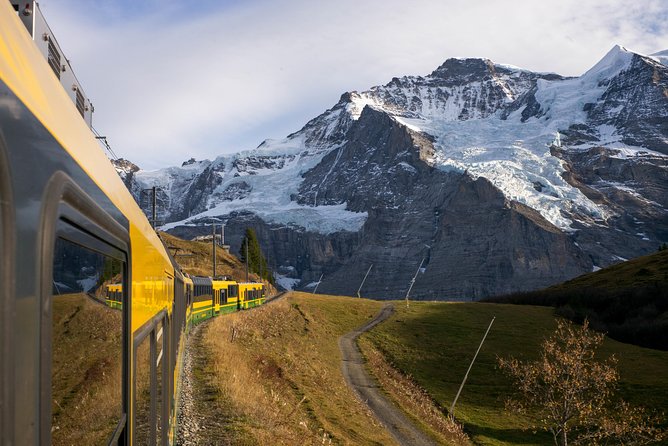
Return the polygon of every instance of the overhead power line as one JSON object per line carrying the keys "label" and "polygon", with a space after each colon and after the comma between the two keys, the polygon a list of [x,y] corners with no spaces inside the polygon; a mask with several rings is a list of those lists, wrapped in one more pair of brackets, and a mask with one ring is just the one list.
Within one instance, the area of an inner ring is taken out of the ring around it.
{"label": "overhead power line", "polygon": [[102,143],[102,144],[113,159],[117,161],[119,159],[117,155],[116,155],[108,141],[106,136],[102,136],[94,127],[90,127],[93,132],[97,140]]}

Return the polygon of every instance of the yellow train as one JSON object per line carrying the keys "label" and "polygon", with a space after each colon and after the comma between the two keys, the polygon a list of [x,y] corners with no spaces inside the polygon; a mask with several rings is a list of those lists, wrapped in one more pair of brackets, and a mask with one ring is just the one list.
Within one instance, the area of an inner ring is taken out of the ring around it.
{"label": "yellow train", "polygon": [[194,301],[192,311],[192,320],[196,323],[217,315],[233,312],[238,310],[251,308],[263,304],[265,299],[265,288],[263,284],[259,283],[240,283],[230,280],[219,280],[206,277],[193,277],[194,291],[193,289]]}
{"label": "yellow train", "polygon": [[[183,282],[186,304],[186,312],[185,319],[187,324],[197,323],[218,315],[255,307],[264,303],[266,299],[266,289],[263,283],[250,282],[242,283],[227,279],[213,279],[209,277],[190,277],[184,273]],[[105,300],[108,307],[122,309],[122,284],[118,283],[106,284]]]}
{"label": "yellow train", "polygon": [[0,2],[0,445],[64,444],[163,445],[174,444],[180,368],[188,323],[202,312],[214,315],[228,310],[230,304],[240,309],[260,303],[264,294],[261,285],[212,280],[210,300],[197,295],[195,279],[182,274],[101,149],[89,127],[91,107],[78,83],[68,84],[72,70],[47,27],[37,33],[42,19],[35,2]]}

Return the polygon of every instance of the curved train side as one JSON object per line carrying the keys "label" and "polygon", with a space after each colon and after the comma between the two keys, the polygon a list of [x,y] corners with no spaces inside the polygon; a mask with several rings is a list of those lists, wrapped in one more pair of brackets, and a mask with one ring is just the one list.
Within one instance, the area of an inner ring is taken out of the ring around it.
{"label": "curved train side", "polygon": [[48,29],[42,34],[26,32],[25,22],[35,24],[40,16],[36,1],[20,4],[0,0],[0,359],[0,444],[55,444],[174,445],[181,367],[189,325],[219,314],[261,304],[265,297],[264,285],[187,276],[178,267],[101,149],[90,129],[87,105],[62,87],[71,68]]}

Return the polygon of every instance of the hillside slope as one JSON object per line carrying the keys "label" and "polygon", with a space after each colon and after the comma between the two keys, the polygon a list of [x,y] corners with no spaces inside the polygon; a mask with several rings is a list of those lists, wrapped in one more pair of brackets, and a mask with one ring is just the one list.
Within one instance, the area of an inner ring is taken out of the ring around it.
{"label": "hillside slope", "polygon": [[[224,430],[234,444],[248,444],[363,445],[396,444],[365,406],[345,384],[341,368],[342,357],[336,340],[368,321],[380,310],[381,302],[348,297],[289,293],[285,297],[259,308],[215,319],[202,327],[201,348],[206,354],[200,370],[218,389],[207,395],[206,407],[213,407],[224,403],[228,414],[209,413],[214,421],[208,428]],[[528,359],[537,357],[540,343],[555,327],[555,318],[550,308],[474,303],[412,302],[409,309],[403,302],[394,302],[395,314],[366,334],[360,342],[370,368],[387,394],[415,420],[429,425],[426,430],[440,439],[438,444],[453,444],[448,438],[440,435],[434,420],[445,415],[487,326],[494,315],[496,320],[460,397],[455,413],[476,445],[543,445],[551,443],[551,436],[523,429],[526,419],[506,412],[504,400],[513,390],[511,383],[498,369],[495,357],[511,355]],[[664,377],[668,371],[668,353],[623,344],[607,339],[602,348],[604,358],[614,353],[619,358],[620,394],[631,402],[654,410],[666,407],[668,395]],[[432,418],[414,410],[429,407]]]}
{"label": "hillside slope", "polygon": [[[337,342],[338,337],[361,325],[379,310],[381,303],[363,299],[356,300],[353,305],[347,305],[348,298],[321,295],[292,294],[250,311],[239,312],[213,320],[203,327],[202,348],[209,353],[202,367],[219,389],[218,395],[235,416],[227,418],[212,414],[233,437],[230,444],[289,445],[392,445],[396,443],[365,406],[346,385],[341,374],[341,355]],[[251,437],[252,441],[242,440]]]}
{"label": "hillside slope", "polygon": [[[455,417],[461,422],[475,444],[488,446],[515,445],[553,445],[551,434],[527,428],[531,419],[509,412],[504,402],[516,390],[511,382],[498,368],[497,358],[511,356],[525,360],[537,360],[541,342],[552,333],[556,325],[553,311],[545,307],[474,303],[411,302],[410,308],[397,302],[396,312],[390,319],[364,336],[369,352],[376,348],[393,364],[405,374],[411,376],[444,410],[450,407],[477,347],[492,318],[496,319],[469,375],[454,411]],[[618,360],[619,384],[618,395],[630,403],[661,413],[668,405],[668,384],[665,379],[668,374],[668,352],[647,349],[606,339],[598,353],[601,359],[614,355]],[[664,428],[668,420],[664,417]]]}
{"label": "hillside slope", "polygon": [[590,320],[592,328],[607,333],[614,339],[648,347],[668,350],[668,249],[627,261],[542,290],[526,293],[519,293],[491,298],[486,301],[531,305],[554,306],[558,314],[578,322],[583,321],[585,317]]}
{"label": "hillside slope", "polygon": [[668,284],[668,249],[626,261],[600,270],[592,273],[586,274],[560,284],[548,288],[549,290],[574,291],[585,288],[607,289],[612,290],[623,288],[653,286],[659,284]]}
{"label": "hillside slope", "polygon": [[[204,242],[184,240],[164,232],[160,232],[159,235],[183,271],[191,275],[211,277],[213,273],[212,250],[212,246],[210,242]],[[245,265],[235,256],[220,248],[216,249],[216,276],[229,276],[238,281],[246,281]],[[248,275],[250,281],[259,281],[260,279],[257,274],[252,273]]]}

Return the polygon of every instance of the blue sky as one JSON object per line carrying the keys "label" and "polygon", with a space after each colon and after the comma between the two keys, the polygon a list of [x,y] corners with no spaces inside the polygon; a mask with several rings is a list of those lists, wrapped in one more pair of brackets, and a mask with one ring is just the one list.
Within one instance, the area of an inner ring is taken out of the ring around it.
{"label": "blue sky", "polygon": [[182,2],[169,0],[121,1],[42,0],[40,6],[96,109],[93,125],[108,138],[116,153],[147,169],[176,165],[191,157],[202,159],[255,147],[266,138],[283,138],[335,103],[343,92],[384,84],[394,76],[428,74],[449,57],[484,57],[538,71],[551,71],[566,75],[579,75],[597,62],[615,43],[645,54],[668,48],[668,3],[664,0],[560,0],[556,1],[438,0],[339,0],[335,1],[287,0],[283,1],[251,0]]}

